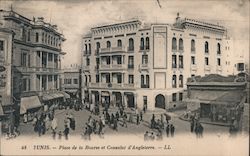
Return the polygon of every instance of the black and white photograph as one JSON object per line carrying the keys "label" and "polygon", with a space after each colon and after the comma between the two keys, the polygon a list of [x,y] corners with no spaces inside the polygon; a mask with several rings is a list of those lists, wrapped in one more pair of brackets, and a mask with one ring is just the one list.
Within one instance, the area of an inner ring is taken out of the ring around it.
{"label": "black and white photograph", "polygon": [[249,105],[250,101],[249,92],[250,88],[249,45],[249,21],[250,17],[249,8],[250,0],[0,0],[0,155],[146,155],[197,156],[249,156]]}

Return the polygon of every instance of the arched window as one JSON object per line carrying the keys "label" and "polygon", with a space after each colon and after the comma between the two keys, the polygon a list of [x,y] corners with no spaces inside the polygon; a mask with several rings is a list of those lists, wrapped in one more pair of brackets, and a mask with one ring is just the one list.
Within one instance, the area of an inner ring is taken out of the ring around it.
{"label": "arched window", "polygon": [[146,88],[149,88],[149,83],[150,85],[149,80],[149,75],[146,75]]}
{"label": "arched window", "polygon": [[98,42],[96,42],[96,54],[100,53],[99,52],[100,47],[100,43]]}
{"label": "arched window", "polygon": [[217,54],[221,54],[221,47],[220,43],[217,43]]}
{"label": "arched window", "polygon": [[85,44],[85,54],[87,54],[87,48],[88,50],[87,45],[87,44]]}
{"label": "arched window", "polygon": [[179,87],[183,87],[183,75],[179,75]]}
{"label": "arched window", "polygon": [[141,88],[144,88],[144,75],[141,75]]}
{"label": "arched window", "polygon": [[111,48],[111,42],[109,41],[107,41],[107,48]]}
{"label": "arched window", "polygon": [[141,38],[140,45],[140,50],[144,50],[144,38]]}
{"label": "arched window", "polygon": [[117,47],[122,47],[122,42],[123,41],[119,40],[117,42]]}
{"label": "arched window", "polygon": [[39,35],[40,34],[36,33],[36,42],[39,42]]}
{"label": "arched window", "polygon": [[175,36],[173,39],[172,37],[172,50],[177,50],[177,44]]}
{"label": "arched window", "polygon": [[191,52],[195,52],[195,40],[193,38],[191,41]]}
{"label": "arched window", "polygon": [[172,80],[172,88],[176,88],[176,75],[173,75]]}
{"label": "arched window", "polygon": [[134,42],[133,38],[130,38],[129,41],[129,45],[128,49],[129,51],[133,51],[134,49]]}
{"label": "arched window", "polygon": [[183,39],[180,38],[179,41],[179,50],[182,51],[183,51],[184,47],[183,46]]}
{"label": "arched window", "polygon": [[205,53],[208,53],[209,51],[209,45],[207,41],[205,43]]}
{"label": "arched window", "polygon": [[146,37],[146,48],[147,50],[151,48],[150,47],[149,37]]}
{"label": "arched window", "polygon": [[89,42],[89,54],[91,54],[91,44]]}

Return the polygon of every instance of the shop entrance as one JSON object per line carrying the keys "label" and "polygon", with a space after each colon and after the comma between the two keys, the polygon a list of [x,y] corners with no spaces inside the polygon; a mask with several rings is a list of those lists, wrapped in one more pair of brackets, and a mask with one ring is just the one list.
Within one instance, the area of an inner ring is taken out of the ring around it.
{"label": "shop entrance", "polygon": [[200,110],[201,114],[200,112],[200,117],[205,118],[209,118],[211,113],[211,104],[201,103],[200,106],[201,112]]}

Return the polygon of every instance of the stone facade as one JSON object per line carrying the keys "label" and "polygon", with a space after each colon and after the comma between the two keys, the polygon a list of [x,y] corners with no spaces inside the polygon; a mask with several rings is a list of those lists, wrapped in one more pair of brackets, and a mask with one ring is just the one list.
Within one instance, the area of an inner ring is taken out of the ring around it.
{"label": "stone facade", "polygon": [[137,107],[142,109],[145,105],[150,110],[157,108],[169,109],[177,106],[185,98],[186,82],[188,77],[199,75],[203,76],[207,74],[214,73],[225,75],[224,69],[225,63],[223,61],[226,55],[224,50],[225,28],[221,26],[190,19],[183,19],[178,16],[174,24],[144,23],[139,20],[134,20],[113,24],[100,26],[91,28],[91,32],[83,37],[82,48],[82,80],[83,84],[82,89],[83,100],[96,103],[107,102],[115,106],[122,105],[126,107]]}

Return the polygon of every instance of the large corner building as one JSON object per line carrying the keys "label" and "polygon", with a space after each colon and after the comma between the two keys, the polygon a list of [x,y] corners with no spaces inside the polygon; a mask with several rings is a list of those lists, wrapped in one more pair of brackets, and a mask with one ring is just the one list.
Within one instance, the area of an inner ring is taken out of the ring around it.
{"label": "large corner building", "polygon": [[225,61],[226,53],[225,49],[226,29],[222,26],[195,20],[186,18],[182,19],[178,15],[174,24],[152,24],[143,23],[139,20],[134,20],[113,24],[100,26],[91,28],[91,32],[84,36],[82,42],[82,93],[83,101],[98,104],[103,104],[107,103],[112,106],[137,107],[141,109],[145,106],[149,110],[153,110],[158,107],[159,108],[167,109],[175,107],[185,98],[186,82],[188,77],[199,75],[202,76],[213,73],[224,75],[229,74],[225,69]]}

